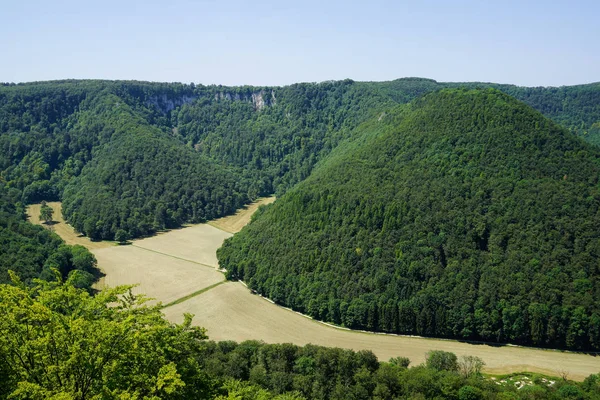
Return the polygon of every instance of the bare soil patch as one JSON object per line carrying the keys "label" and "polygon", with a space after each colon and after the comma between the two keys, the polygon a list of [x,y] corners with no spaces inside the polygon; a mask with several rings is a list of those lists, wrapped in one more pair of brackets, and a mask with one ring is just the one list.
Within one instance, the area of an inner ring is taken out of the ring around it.
{"label": "bare soil patch", "polygon": [[50,202],[46,203],[54,210],[53,218],[53,222],[50,226],[39,220],[41,204],[35,204],[28,206],[27,211],[28,218],[31,223],[38,224],[52,230],[62,238],[68,245],[81,245],[91,250],[114,246],[114,242],[104,241],[93,241],[79,233],[75,232],[74,228],[65,222],[62,213],[61,202]]}
{"label": "bare soil patch", "polygon": [[237,233],[246,225],[250,222],[252,216],[259,206],[269,204],[274,202],[276,198],[274,197],[267,197],[265,198],[261,198],[249,205],[239,210],[233,215],[224,217],[209,222],[207,223],[217,228],[230,233]]}
{"label": "bare soil patch", "polygon": [[458,355],[472,355],[480,357],[486,362],[485,372],[497,374],[528,371],[557,376],[563,371],[568,371],[570,379],[582,380],[589,375],[600,371],[600,358],[582,354],[507,346],[499,347],[484,345],[476,345],[454,341],[357,332],[331,327],[275,305],[259,296],[251,294],[247,288],[238,282],[228,282],[190,299],[163,310],[167,318],[174,322],[182,322],[184,312],[195,314],[194,323],[207,328],[209,337],[214,340],[230,340],[241,341],[250,339],[261,340],[270,343],[293,343],[298,345],[313,344],[339,347],[357,350],[367,349],[373,351],[379,359],[385,361],[392,357],[403,356],[410,358],[412,366],[425,362],[425,354],[431,350],[441,350],[453,352]]}

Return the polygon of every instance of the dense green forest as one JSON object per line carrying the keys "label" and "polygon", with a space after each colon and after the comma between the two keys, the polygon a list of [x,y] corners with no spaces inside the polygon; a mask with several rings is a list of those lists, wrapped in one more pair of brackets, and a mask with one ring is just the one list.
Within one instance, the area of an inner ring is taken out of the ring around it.
{"label": "dense green forest", "polygon": [[407,103],[424,94],[445,88],[495,88],[524,102],[577,135],[594,144],[600,145],[600,82],[591,84],[557,87],[521,87],[513,85],[475,82],[467,83],[454,83],[440,82],[419,78],[406,78],[388,82],[377,82],[371,83],[380,91],[400,103]]}
{"label": "dense green forest", "polygon": [[593,142],[598,141],[600,117],[600,84],[554,88],[530,88],[482,83],[440,83],[428,79],[408,78],[389,82],[363,82],[345,81],[297,84],[283,87],[233,87],[118,81],[63,81],[0,85],[0,186],[22,191],[21,201],[26,204],[43,200],[64,200],[66,219],[80,231],[93,238],[112,239],[118,229],[133,237],[147,235],[159,230],[225,215],[259,196],[276,193],[280,195],[308,177],[317,162],[324,158],[341,142],[353,138],[358,125],[372,118],[381,117],[398,103],[405,103],[425,93],[447,87],[495,87],[524,101],[577,134]]}
{"label": "dense green forest", "polygon": [[[600,145],[600,84],[553,88],[528,88],[487,83],[440,83],[411,77],[390,82],[346,81],[296,84],[284,87],[233,87],[110,81],[62,81],[0,86],[0,399],[135,398],[160,399],[367,399],[452,398],[459,399],[600,398],[600,377],[593,375],[580,384],[561,379],[552,384],[537,375],[523,389],[493,381],[480,373],[481,359],[432,351],[424,364],[410,368],[401,354],[385,363],[369,352],[284,344],[210,342],[203,329],[192,327],[190,315],[181,326],[165,322],[158,307],[146,307],[124,287],[92,294],[91,285],[98,275],[95,257],[82,246],[67,246],[50,230],[26,222],[25,205],[46,200],[62,200],[64,217],[79,231],[94,239],[113,239],[118,231],[130,238],[229,214],[260,195],[277,194],[280,198],[274,205],[262,208],[247,228],[227,242],[218,255],[230,279],[244,279],[253,290],[314,317],[350,327],[379,331],[581,349],[600,349],[600,321],[598,271],[599,181],[600,151],[575,136]],[[553,122],[508,95],[527,103]]]}
{"label": "dense green forest", "polygon": [[[600,84],[552,88],[529,88],[488,83],[442,83],[417,77],[387,82],[356,82],[349,80],[274,87],[233,87],[118,81],[63,81],[0,85],[0,175],[2,252],[0,278],[6,283],[8,267],[16,269],[28,283],[37,276],[52,278],[51,267],[58,267],[66,279],[72,269],[81,270],[79,286],[90,286],[95,262],[79,248],[66,247],[54,234],[24,222],[23,205],[44,200],[62,200],[66,221],[94,240],[148,235],[160,230],[227,215],[261,195],[276,194],[283,199],[225,247],[220,255],[232,278],[243,278],[257,291],[313,316],[355,328],[596,350],[600,344],[600,316],[597,306],[597,205],[597,153],[574,135],[596,144],[600,119]],[[425,94],[453,87],[496,89],[520,99],[564,127],[559,128],[534,111],[494,91],[464,102],[446,92],[438,97]]]}
{"label": "dense green forest", "polygon": [[103,98],[99,105],[95,105],[90,120],[78,119],[80,123],[110,132],[110,140],[94,149],[92,160],[83,167],[80,175],[70,180],[63,193],[63,215],[79,231],[94,239],[113,239],[117,230],[122,229],[134,237],[150,234],[158,230],[180,226],[185,222],[201,222],[231,213],[248,202],[248,184],[227,167],[219,165],[162,133],[159,129],[138,118],[128,106],[120,103],[119,98],[111,95]]}
{"label": "dense green forest", "polygon": [[578,349],[600,349],[600,308],[599,259],[600,193],[599,188],[600,150],[571,134],[533,109],[498,90],[445,89],[420,98],[361,125],[362,136],[337,148],[311,175],[253,218],[253,222],[225,243],[218,253],[220,265],[228,270],[229,279],[242,279],[254,290],[279,303],[317,318],[356,329]]}
{"label": "dense green forest", "polygon": [[78,287],[89,289],[99,272],[96,268],[96,259],[88,250],[81,246],[68,246],[55,234],[49,230],[26,222],[23,206],[20,202],[20,193],[17,189],[0,193],[0,284],[10,282],[8,273],[9,269],[18,273],[25,283],[29,283],[36,278],[54,279],[51,269],[56,268],[65,280],[69,275]]}
{"label": "dense green forest", "polygon": [[600,399],[600,375],[590,375],[582,384],[565,379],[521,374],[516,376],[492,379],[481,374],[481,359],[440,351],[431,351],[422,365],[407,368],[409,360],[399,355],[386,362],[379,361],[371,351],[355,351],[309,345],[301,347],[290,344],[266,344],[254,341],[240,343],[208,341],[204,329],[191,326],[191,315],[180,325],[171,324],[162,318],[159,306],[145,307],[142,298],[131,295],[126,287],[109,289],[92,296],[87,292],[74,287],[71,281],[38,282],[28,287],[13,275],[13,284],[0,284],[0,395],[0,399],[210,399],[229,400],[375,399],[379,400],[406,399]]}

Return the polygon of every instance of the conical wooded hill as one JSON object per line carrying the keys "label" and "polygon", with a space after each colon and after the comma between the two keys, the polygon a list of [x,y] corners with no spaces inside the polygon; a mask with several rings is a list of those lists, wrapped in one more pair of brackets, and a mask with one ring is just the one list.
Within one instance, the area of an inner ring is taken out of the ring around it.
{"label": "conical wooded hill", "polygon": [[526,105],[496,90],[446,90],[421,98],[361,127],[362,137],[337,149],[311,176],[258,215],[242,232],[227,241],[219,253],[221,266],[227,269],[230,277],[245,280],[251,288],[276,301],[317,318],[356,329],[584,349],[600,349],[599,265],[600,249],[599,187],[600,151],[578,139]]}

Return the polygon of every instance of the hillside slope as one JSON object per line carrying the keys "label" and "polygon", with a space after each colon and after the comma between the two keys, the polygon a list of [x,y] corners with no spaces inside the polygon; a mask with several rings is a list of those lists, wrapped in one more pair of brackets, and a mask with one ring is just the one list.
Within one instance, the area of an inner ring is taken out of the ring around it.
{"label": "hillside slope", "polygon": [[276,301],[317,318],[351,327],[379,331],[585,349],[600,349],[599,265],[600,243],[598,237],[600,194],[598,186],[600,151],[576,138],[528,106],[496,90],[447,90],[427,95],[379,120],[362,125],[363,138],[341,147],[308,178],[256,217],[242,232],[227,241],[219,253],[220,262],[232,279],[244,279],[252,289]]}
{"label": "hillside slope", "polygon": [[420,78],[406,78],[388,82],[355,82],[351,80],[316,83],[301,83],[283,87],[228,87],[128,81],[74,80],[0,85],[0,189],[16,189],[23,204],[64,199],[66,218],[80,230],[97,238],[112,239],[118,229],[134,237],[151,233],[156,230],[229,214],[237,207],[260,196],[275,194],[279,196],[309,176],[318,162],[324,159],[341,143],[354,137],[355,127],[372,118],[381,118],[399,103],[406,103],[423,94],[446,87],[495,87],[524,101],[577,134],[593,142],[600,136],[600,85],[594,84],[557,88],[528,88],[487,83],[446,83]]}
{"label": "hillside slope", "polygon": [[117,231],[122,230],[131,236],[136,237],[150,234],[162,229],[177,227],[188,221],[199,222],[232,213],[249,201],[247,184],[232,170],[211,160],[183,145],[140,117],[117,96],[109,95],[99,99],[85,117],[87,126],[99,126],[103,132],[110,132],[110,137],[105,143],[94,148],[92,160],[87,163],[79,175],[68,182],[63,193],[63,215],[79,231],[94,239],[113,239]]}

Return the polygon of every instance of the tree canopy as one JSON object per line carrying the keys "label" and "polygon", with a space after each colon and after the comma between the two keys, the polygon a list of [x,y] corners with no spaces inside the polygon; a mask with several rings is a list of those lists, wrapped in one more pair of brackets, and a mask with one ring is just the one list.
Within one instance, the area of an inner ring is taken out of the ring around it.
{"label": "tree canopy", "polygon": [[[159,306],[145,306],[143,297],[132,295],[127,286],[102,291],[94,296],[73,286],[72,280],[47,282],[39,280],[32,286],[24,285],[14,274],[12,284],[0,284],[0,399],[77,399],[171,399],[318,400],[436,398],[463,399],[495,398],[600,399],[599,375],[591,375],[582,384],[561,379],[551,381],[541,376],[525,374],[493,380],[481,374],[477,367],[478,358],[465,356],[459,359],[452,353],[434,351],[429,354],[425,363],[412,367],[397,358],[388,363],[381,361],[371,352],[307,345],[302,347],[290,344],[267,344],[256,341],[237,343],[229,341],[217,342],[208,341],[204,329],[191,326],[191,316],[187,314],[182,325],[172,324],[163,319]],[[517,388],[514,382],[518,379],[525,387]]]}
{"label": "tree canopy", "polygon": [[113,239],[117,230],[123,229],[132,237],[143,236],[162,229],[225,215],[259,196],[275,193],[279,196],[309,176],[315,165],[346,139],[353,138],[356,126],[374,117],[381,117],[396,104],[408,102],[426,93],[448,87],[494,87],[524,101],[577,134],[593,142],[598,138],[600,119],[600,85],[594,84],[557,88],[531,88],[481,83],[440,83],[429,79],[407,78],[389,82],[363,82],[345,81],[295,84],[283,87],[232,87],[153,83],[130,81],[59,81],[0,86],[0,185],[21,191],[21,200],[26,204],[43,200],[62,200],[69,205],[64,216],[79,230],[98,239]]}
{"label": "tree canopy", "polygon": [[596,229],[600,224],[598,183],[600,168],[600,151],[578,139],[526,105],[496,90],[447,89],[426,96],[361,126],[363,136],[340,147],[304,181],[259,213],[243,231],[226,241],[217,256],[231,279],[243,279],[252,290],[313,317],[352,328],[378,331],[582,349],[600,349],[600,306],[598,292],[600,245]]}
{"label": "tree canopy", "polygon": [[40,213],[39,218],[46,223],[48,223],[53,220],[52,219],[54,211],[53,210],[45,201],[42,201],[40,209]]}

